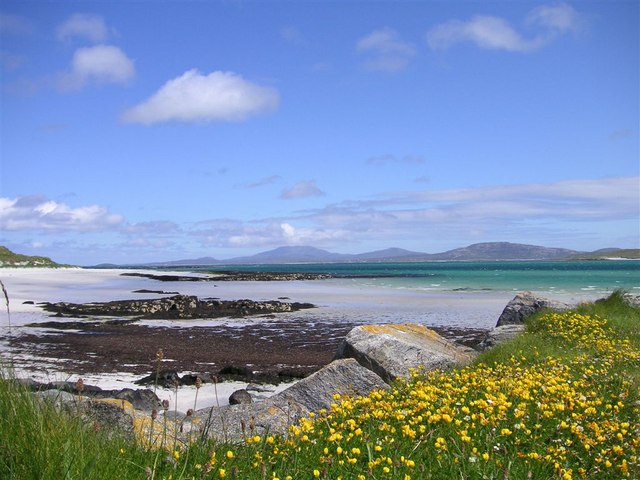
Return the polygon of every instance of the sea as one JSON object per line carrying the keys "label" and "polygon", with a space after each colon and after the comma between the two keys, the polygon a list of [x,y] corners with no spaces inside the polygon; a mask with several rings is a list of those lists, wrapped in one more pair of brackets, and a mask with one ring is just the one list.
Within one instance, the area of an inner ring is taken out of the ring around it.
{"label": "sea", "polygon": [[609,293],[617,289],[640,293],[640,260],[599,260],[595,261],[506,261],[472,262],[368,263],[322,263],[250,265],[230,265],[213,268],[209,266],[196,268],[195,271],[218,271],[225,270],[267,272],[328,274],[337,279],[356,280],[369,285],[377,285],[395,289],[414,289],[432,291],[518,291],[527,290],[541,292],[567,294],[583,292]]}
{"label": "sea", "polygon": [[[287,272],[327,274],[333,278],[306,282],[284,282],[292,285],[280,285],[281,296],[318,304],[322,308],[302,314],[332,322],[374,323],[383,322],[415,322],[429,325],[486,328],[492,328],[507,302],[519,292],[530,291],[544,297],[572,304],[604,298],[617,289],[640,296],[640,260],[598,260],[594,261],[516,261],[385,263],[322,263],[204,266],[191,270],[203,272],[229,271]],[[255,282],[251,286],[258,294],[264,289]]]}
{"label": "sea", "polygon": [[[394,323],[411,322],[434,326],[449,326],[491,329],[506,305],[518,292],[531,291],[540,296],[571,304],[602,299],[618,289],[640,296],[640,260],[598,260],[594,261],[516,261],[393,263],[324,263],[202,266],[192,266],[181,271],[208,274],[224,271],[240,271],[327,274],[330,278],[318,280],[278,281],[254,281],[162,282],[148,278],[121,276],[122,270],[79,269],[45,275],[35,272],[5,270],[3,281],[12,294],[20,290],[26,306],[19,302],[11,307],[26,310],[13,315],[14,324],[51,319],[37,308],[38,301],[88,302],[145,298],[178,293],[203,298],[273,300],[313,303],[317,308],[291,313],[295,319],[309,322],[361,324],[366,323]],[[221,322],[206,319],[178,325],[182,328],[186,326]],[[229,324],[240,320],[228,319]]]}

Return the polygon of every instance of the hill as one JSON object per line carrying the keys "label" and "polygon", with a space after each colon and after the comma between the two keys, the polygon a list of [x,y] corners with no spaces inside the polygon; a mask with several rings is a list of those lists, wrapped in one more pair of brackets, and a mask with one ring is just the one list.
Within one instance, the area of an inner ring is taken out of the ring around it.
{"label": "hill", "polygon": [[539,246],[523,244],[518,244],[506,242],[489,242],[485,243],[480,243],[430,256],[430,260],[446,260],[450,261],[461,260],[469,261],[514,260],[552,260],[565,259],[573,255],[580,253],[574,250],[559,248],[551,248]]}
{"label": "hill", "polygon": [[43,268],[55,268],[68,267],[68,265],[59,264],[47,257],[41,256],[31,256],[19,254],[13,252],[4,246],[0,246],[0,267],[23,267],[32,268],[36,267]]}
{"label": "hill", "polygon": [[626,249],[612,248],[602,249],[592,252],[584,252],[562,248],[552,248],[534,245],[505,242],[484,242],[433,254],[406,250],[401,248],[392,248],[356,254],[346,254],[336,253],[310,246],[285,246],[248,256],[236,257],[224,260],[217,260],[211,257],[146,264],[146,266],[161,266],[230,265],[265,264],[310,263],[400,262],[457,261],[543,260],[595,260],[613,258],[640,259],[640,249]]}
{"label": "hill", "polygon": [[556,260],[565,259],[583,253],[574,250],[504,242],[488,242],[475,244],[469,246],[435,254],[422,253],[398,248],[393,248],[358,254],[338,254],[308,246],[298,246],[282,247],[250,256],[233,258],[220,262],[220,264],[271,264],[294,263],[379,262],[412,262],[435,261],[487,261],[510,260]]}
{"label": "hill", "polygon": [[309,246],[286,246],[249,256],[232,258],[222,262],[229,264],[263,264],[286,263],[324,263],[347,262],[351,261],[351,255],[347,255],[335,253]]}
{"label": "hill", "polygon": [[640,249],[629,249],[609,248],[587,253],[582,253],[571,257],[572,260],[591,260],[614,259],[640,259]]}

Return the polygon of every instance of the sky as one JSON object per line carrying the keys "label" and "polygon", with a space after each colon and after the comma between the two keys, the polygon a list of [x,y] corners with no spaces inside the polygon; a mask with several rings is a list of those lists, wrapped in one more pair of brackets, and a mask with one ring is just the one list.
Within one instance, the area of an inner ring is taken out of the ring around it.
{"label": "sky", "polygon": [[79,265],[140,263],[211,256],[226,259],[288,245],[308,245],[341,253],[359,253],[392,247],[436,253],[481,242],[504,241],[589,251],[607,247],[640,248],[639,45],[640,1],[529,2],[525,1],[153,1],[117,2],[3,0],[0,4],[0,243],[14,251]]}

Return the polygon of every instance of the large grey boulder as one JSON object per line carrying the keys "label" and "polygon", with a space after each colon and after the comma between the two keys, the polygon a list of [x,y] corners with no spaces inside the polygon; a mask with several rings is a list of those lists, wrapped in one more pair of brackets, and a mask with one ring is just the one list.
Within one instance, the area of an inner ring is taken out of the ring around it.
{"label": "large grey boulder", "polygon": [[342,359],[335,361],[306,378],[299,381],[290,387],[264,401],[247,404],[233,405],[203,409],[196,412],[200,425],[201,435],[221,441],[234,442],[242,441],[246,437],[257,434],[262,435],[269,433],[286,434],[290,426],[298,422],[300,418],[308,416],[310,412],[318,412],[323,409],[330,409],[335,394],[353,397],[367,395],[374,390],[390,388],[376,374],[363,367],[353,359]]}
{"label": "large grey boulder", "polygon": [[531,292],[527,291],[517,294],[507,305],[498,319],[496,326],[498,327],[509,324],[523,324],[528,317],[537,312],[544,309],[557,310],[565,310],[571,307],[568,304],[537,296]]}
{"label": "large grey boulder", "polygon": [[425,370],[442,369],[470,362],[477,354],[474,350],[457,344],[442,337],[435,332],[420,324],[389,324],[385,325],[364,325],[353,328],[340,345],[336,354],[336,358],[354,358],[363,366],[379,375],[382,379],[389,383],[398,377],[409,378],[411,369],[421,369]]}

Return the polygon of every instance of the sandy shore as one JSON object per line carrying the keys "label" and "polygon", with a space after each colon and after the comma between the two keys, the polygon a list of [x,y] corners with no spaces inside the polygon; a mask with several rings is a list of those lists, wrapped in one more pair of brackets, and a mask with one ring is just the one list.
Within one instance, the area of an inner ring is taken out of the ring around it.
{"label": "sandy shore", "polygon": [[[4,310],[0,317],[0,354],[14,363],[21,375],[34,377],[38,380],[55,380],[84,377],[106,389],[115,381],[129,387],[134,380],[155,371],[156,354],[160,348],[164,353],[163,367],[181,372],[205,372],[215,374],[225,367],[236,367],[288,378],[307,374],[330,362],[340,341],[357,324],[415,322],[435,327],[447,336],[474,341],[485,331],[493,327],[502,309],[513,296],[514,292],[457,292],[392,289],[345,279],[286,281],[166,282],[140,277],[121,276],[132,270],[70,269],[5,269],[0,269],[0,277],[9,295],[10,318]],[[161,297],[158,293],[134,293],[138,290],[176,292],[205,298],[266,300],[285,299],[292,302],[311,302],[318,308],[298,312],[240,319],[146,320],[127,325],[101,325],[91,329],[75,330],[29,327],[25,325],[53,320],[37,305],[42,302],[68,302],[81,303]],[[215,401],[227,402],[226,387],[219,383],[218,389],[226,392]],[[241,384],[228,384],[233,391]],[[182,401],[187,403],[191,401],[183,396]]]}

